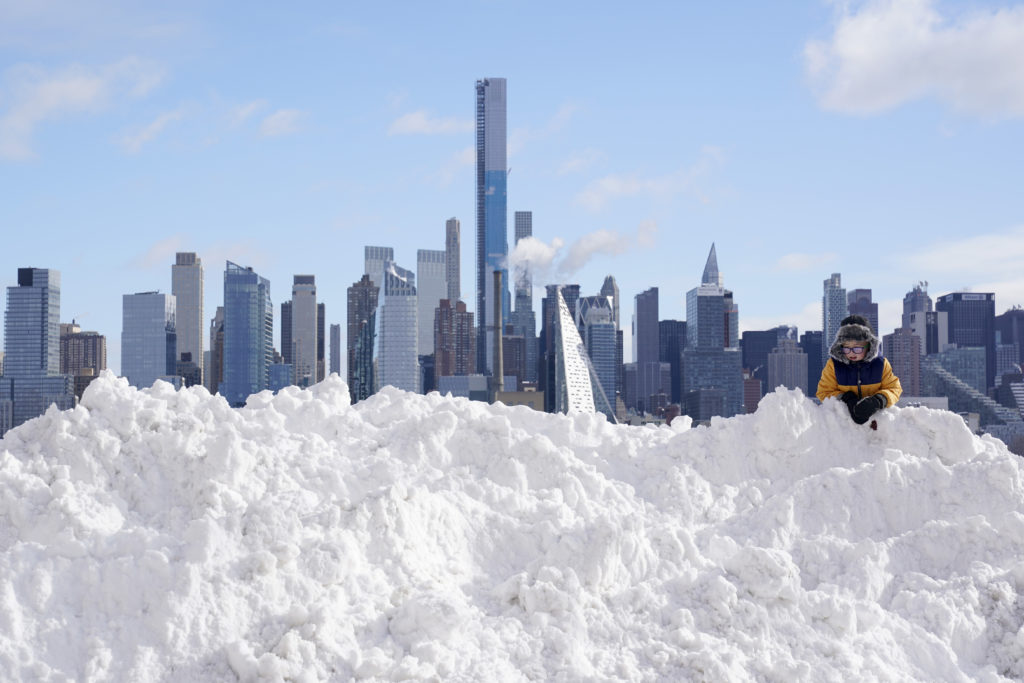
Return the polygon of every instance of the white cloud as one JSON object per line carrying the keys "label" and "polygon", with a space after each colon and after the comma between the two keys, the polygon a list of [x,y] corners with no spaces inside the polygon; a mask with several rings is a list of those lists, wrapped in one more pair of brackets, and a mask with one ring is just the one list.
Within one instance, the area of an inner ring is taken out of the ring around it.
{"label": "white cloud", "polygon": [[593,149],[587,149],[574,154],[560,165],[557,171],[557,175],[565,175],[584,171],[592,167],[597,163],[602,160],[604,155],[600,151]]}
{"label": "white cloud", "polygon": [[805,271],[819,268],[824,265],[835,260],[838,255],[834,252],[826,252],[817,254],[801,253],[791,253],[783,256],[777,260],[774,269],[777,271]]}
{"label": "white cloud", "polygon": [[178,234],[159,241],[151,245],[146,252],[137,256],[131,260],[131,266],[143,270],[147,270],[165,265],[173,264],[176,252],[183,250],[185,239],[184,235]]}
{"label": "white cloud", "polygon": [[476,160],[476,149],[472,146],[468,146],[454,153],[444,164],[437,174],[438,181],[441,187],[449,187],[462,170],[468,166],[474,165]]}
{"label": "white cloud", "polygon": [[0,158],[17,160],[31,158],[34,133],[42,122],[78,113],[94,113],[104,109],[120,98],[143,96],[156,87],[162,76],[161,71],[151,64],[134,58],[129,58],[114,64],[97,68],[73,65],[56,70],[49,70],[33,65],[21,65],[10,68],[4,74],[4,84],[0,92],[0,100],[9,103],[0,115]]}
{"label": "white cloud", "polygon": [[143,145],[157,137],[168,124],[181,119],[184,115],[184,108],[179,108],[160,115],[150,123],[133,133],[125,135],[120,139],[120,143],[126,151],[133,154],[139,152]]}
{"label": "white cloud", "polygon": [[941,15],[934,0],[870,0],[866,2],[842,4],[833,35],[827,41],[808,41],[804,51],[805,69],[824,109],[870,115],[920,98],[933,97],[962,111],[990,117],[1024,117],[1024,7],[972,11],[955,17]]}
{"label": "white cloud", "polygon": [[783,325],[795,325],[801,333],[810,330],[820,330],[822,325],[822,304],[820,298],[818,300],[805,304],[802,309],[773,316],[744,316],[741,308],[740,323],[741,333],[745,331],[768,330]]}
{"label": "white cloud", "polygon": [[268,102],[263,99],[259,99],[237,106],[233,111],[231,117],[231,126],[236,126],[240,125],[259,112],[263,110],[268,106]]}
{"label": "white cloud", "polygon": [[299,123],[303,114],[298,110],[294,109],[281,109],[267,116],[262,122],[260,128],[260,134],[265,137],[273,137],[296,133],[299,129]]}
{"label": "white cloud", "polygon": [[424,109],[401,116],[390,125],[388,135],[427,135],[452,134],[472,132],[474,128],[474,121],[452,118],[432,118]]}
{"label": "white cloud", "polygon": [[683,194],[690,195],[705,203],[710,201],[706,194],[699,188],[699,181],[723,163],[724,155],[721,150],[715,147],[707,146],[702,149],[698,161],[692,166],[680,169],[665,176],[646,178],[630,175],[609,175],[591,182],[576,197],[576,202],[588,210],[596,212],[604,208],[608,202],[624,197],[646,196],[663,198]]}

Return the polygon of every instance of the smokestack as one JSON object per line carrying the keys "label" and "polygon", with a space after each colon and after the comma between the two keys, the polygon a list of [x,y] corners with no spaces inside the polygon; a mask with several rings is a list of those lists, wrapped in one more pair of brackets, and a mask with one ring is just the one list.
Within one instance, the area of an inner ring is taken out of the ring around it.
{"label": "smokestack", "polygon": [[503,306],[502,287],[502,271],[496,268],[493,273],[494,277],[494,332],[492,382],[492,402],[496,401],[496,394],[503,391],[503,356],[502,339],[503,327],[502,310]]}

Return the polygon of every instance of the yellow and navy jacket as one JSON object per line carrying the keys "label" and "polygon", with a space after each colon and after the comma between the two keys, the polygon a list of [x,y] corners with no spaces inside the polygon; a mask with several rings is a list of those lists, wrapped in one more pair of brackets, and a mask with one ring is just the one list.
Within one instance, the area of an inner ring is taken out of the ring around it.
{"label": "yellow and navy jacket", "polygon": [[899,380],[894,373],[888,359],[876,356],[872,360],[855,363],[837,362],[834,357],[830,358],[823,369],[816,393],[819,400],[823,401],[827,398],[837,397],[851,390],[861,398],[878,394],[883,394],[889,407],[895,405],[902,393],[902,388]]}

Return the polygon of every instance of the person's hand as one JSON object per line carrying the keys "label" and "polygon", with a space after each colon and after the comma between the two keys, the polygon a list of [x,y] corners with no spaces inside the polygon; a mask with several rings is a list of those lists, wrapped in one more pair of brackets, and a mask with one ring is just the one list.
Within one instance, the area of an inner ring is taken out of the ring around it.
{"label": "person's hand", "polygon": [[860,424],[864,424],[876,412],[886,406],[886,401],[883,395],[876,394],[862,399],[855,404],[851,406],[851,414],[855,423]]}
{"label": "person's hand", "polygon": [[857,394],[852,391],[847,391],[841,395],[840,398],[847,406],[852,407],[858,400]]}

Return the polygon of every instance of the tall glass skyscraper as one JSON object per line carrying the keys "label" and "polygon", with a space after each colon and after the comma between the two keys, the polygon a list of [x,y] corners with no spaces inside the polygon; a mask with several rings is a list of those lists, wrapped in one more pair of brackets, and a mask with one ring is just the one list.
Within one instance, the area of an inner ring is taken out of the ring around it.
{"label": "tall glass skyscraper", "polygon": [[446,220],[446,240],[445,259],[447,294],[447,298],[453,302],[457,302],[461,297],[461,230],[460,221],[454,217]]}
{"label": "tall glass skyscraper", "polygon": [[31,268],[18,268],[18,286],[8,287],[5,321],[5,346],[3,374],[0,378],[0,437],[8,430],[44,413],[52,403],[62,410],[74,407],[73,379],[70,375],[60,374],[60,273],[55,270]]}
{"label": "tall glass skyscraper", "polygon": [[285,356],[285,363],[291,363],[293,368],[292,383],[301,387],[311,386],[318,381],[319,334],[318,327],[319,322],[315,276],[311,275],[294,275],[290,311],[290,356]]}
{"label": "tall glass skyscraper", "polygon": [[376,314],[377,332],[374,359],[376,363],[376,387],[389,385],[411,392],[419,392],[420,382],[419,365],[417,353],[417,293],[414,273],[390,262],[383,271],[383,285]]}
{"label": "tall glass skyscraper", "polygon": [[[823,285],[822,313],[823,317],[823,329],[822,352],[821,358],[823,367],[827,362],[829,355],[829,350],[839,329],[841,322],[848,314],[846,290],[842,286],[840,273],[833,273],[829,279],[824,280]],[[873,330],[877,336],[878,331]]]}
{"label": "tall glass skyscraper", "polygon": [[[477,369],[484,374],[491,374],[495,326],[494,313],[494,296],[501,296],[502,321],[497,321],[497,329],[500,334],[509,317],[510,305],[507,266],[508,249],[507,230],[507,129],[506,78],[487,78],[476,81],[476,172],[477,262],[477,318],[478,322]],[[502,270],[503,292],[493,293],[494,269]]]}
{"label": "tall glass skyscraper", "polygon": [[131,385],[140,388],[148,388],[157,380],[175,375],[176,362],[178,358],[176,324],[176,301],[175,296],[156,292],[123,294],[123,319],[121,341],[121,373]]}
{"label": "tall glass skyscraper", "polygon": [[361,279],[347,289],[347,335],[346,339],[347,361],[346,376],[352,402],[354,403],[369,397],[374,391],[373,355],[376,331],[376,317],[375,313],[378,303],[380,288],[374,284],[369,274],[364,274]]}
{"label": "tall glass skyscraper", "polygon": [[[513,334],[523,336],[525,349],[525,381],[535,383],[537,379],[538,348],[536,326],[536,315],[533,309],[533,295],[532,274],[527,263],[514,273],[515,308],[511,315]],[[515,243],[518,244],[521,240],[532,236],[532,211],[517,211],[514,215]]]}
{"label": "tall glass skyscraper", "polygon": [[172,267],[172,292],[176,301],[175,316],[177,336],[177,361],[181,358],[181,353],[191,353],[192,362],[199,367],[201,378],[204,371],[204,273],[201,259],[193,252],[177,252],[175,263]]}
{"label": "tall glass skyscraper", "polygon": [[995,293],[955,292],[939,297],[935,303],[936,312],[948,312],[948,341],[960,348],[977,347],[984,349],[985,368],[984,373],[985,388],[993,388],[995,384],[996,365],[995,342]]}
{"label": "tall glass skyscraper", "polygon": [[248,397],[269,387],[269,369],[273,361],[273,309],[270,293],[270,282],[253,271],[252,267],[243,267],[228,261],[224,275],[224,331],[223,378],[219,391],[232,406],[239,407],[244,405]]}
{"label": "tall glass skyscraper", "polygon": [[418,317],[417,322],[418,328],[417,351],[418,355],[429,355],[434,353],[434,315],[440,301],[448,296],[446,276],[446,251],[421,249],[417,251],[417,272],[416,276]]}

